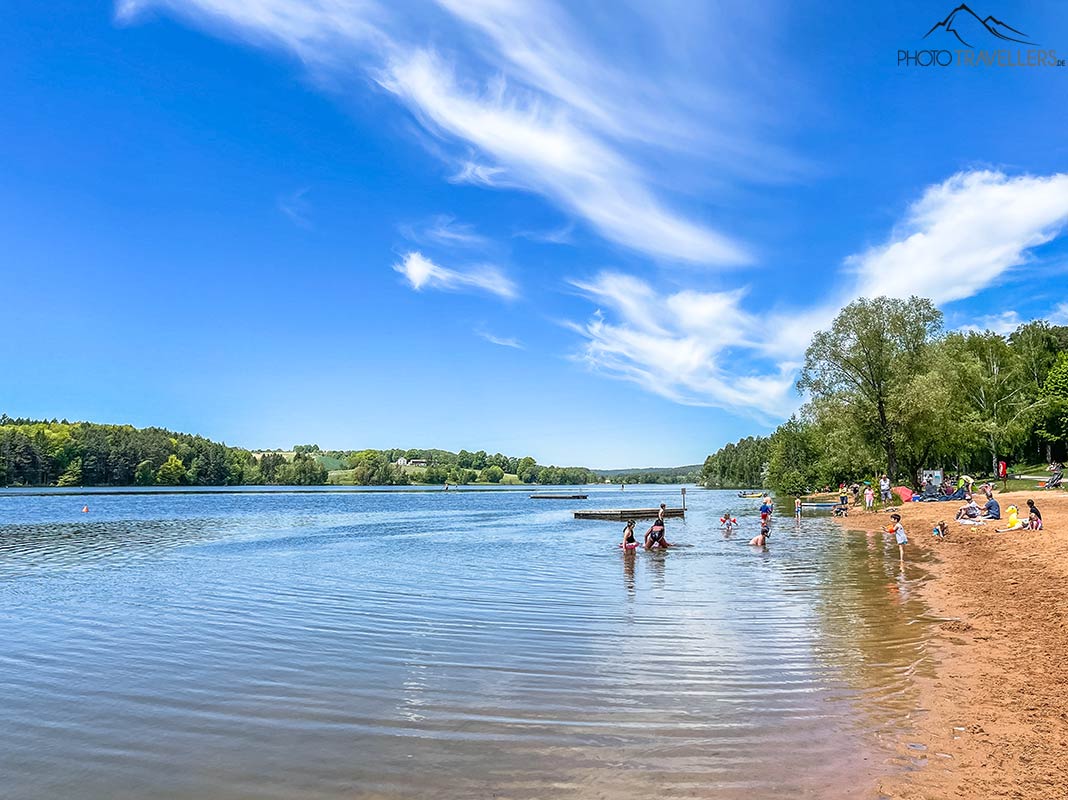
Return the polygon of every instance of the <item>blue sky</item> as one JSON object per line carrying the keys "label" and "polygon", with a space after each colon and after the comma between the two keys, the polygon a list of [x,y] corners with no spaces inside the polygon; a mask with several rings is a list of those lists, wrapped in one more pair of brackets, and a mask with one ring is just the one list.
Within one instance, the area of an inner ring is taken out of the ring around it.
{"label": "blue sky", "polygon": [[[696,463],[728,440],[769,431],[801,402],[791,387],[808,337],[854,296],[922,294],[937,300],[950,325],[1008,330],[1034,316],[1068,322],[1068,68],[898,67],[897,50],[930,47],[923,35],[954,3],[565,3],[491,0],[386,3],[375,0],[151,0],[9,4],[0,46],[0,265],[5,285],[0,408],[12,415],[166,426],[253,448],[316,442],[325,447],[465,447],[599,467]],[[1027,32],[1036,46],[1068,55],[1068,13],[1056,2],[984,4],[971,6]]]}

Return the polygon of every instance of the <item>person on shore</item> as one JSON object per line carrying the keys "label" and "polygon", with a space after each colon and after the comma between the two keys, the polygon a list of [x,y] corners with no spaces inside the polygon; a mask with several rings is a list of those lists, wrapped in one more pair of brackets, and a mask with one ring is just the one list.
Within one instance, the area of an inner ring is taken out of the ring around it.
{"label": "person on shore", "polygon": [[939,541],[944,541],[948,533],[948,526],[945,520],[941,521],[933,528],[932,533]]}
{"label": "person on shore", "polygon": [[846,485],[844,481],[839,484],[839,505],[844,506],[848,506],[848,495]]}
{"label": "person on shore", "polygon": [[864,490],[864,496],[865,508],[868,513],[874,513],[874,491],[871,485],[867,484]]}
{"label": "person on shore", "polygon": [[658,517],[650,528],[646,533],[644,539],[644,546],[647,551],[654,547],[667,548],[671,546],[665,537],[665,530],[664,521]]}
{"label": "person on shore", "polygon": [[893,524],[891,528],[895,536],[896,542],[899,548],[899,557],[902,562],[904,559],[904,547],[908,542],[907,535],[901,521],[901,515],[894,513],[890,517]]}
{"label": "person on shore", "polygon": [[769,536],[770,536],[770,528],[766,523],[762,523],[761,526],[760,533],[748,542],[752,546],[765,547]]}
{"label": "person on shore", "polygon": [[883,474],[879,479],[879,483],[881,502],[884,506],[890,504],[892,501],[891,484],[887,475]]}
{"label": "person on shore", "polygon": [[795,497],[795,516],[798,521],[800,521],[802,514],[802,502],[800,497]]}
{"label": "person on shore", "polygon": [[635,520],[628,520],[623,531],[623,539],[621,546],[625,552],[633,552],[638,546],[634,533],[635,524]]}
{"label": "person on shore", "polygon": [[1029,517],[1033,514],[1040,520],[1042,519],[1042,515],[1040,511],[1031,498],[1026,501],[1028,508]]}
{"label": "person on shore", "polygon": [[981,514],[981,509],[970,495],[966,497],[968,502],[959,508],[955,518],[956,520],[969,519],[978,519]]}
{"label": "person on shore", "polygon": [[859,483],[855,482],[850,486],[850,491],[853,497],[853,506],[859,506],[861,502],[861,487]]}
{"label": "person on shore", "polygon": [[1043,529],[1043,522],[1041,516],[1037,514],[1035,510],[1033,510],[1029,513],[1028,524],[1028,529],[1034,531],[1039,531]]}
{"label": "person on shore", "polygon": [[983,508],[982,519],[995,520],[1001,520],[1001,511],[999,502],[991,496]]}

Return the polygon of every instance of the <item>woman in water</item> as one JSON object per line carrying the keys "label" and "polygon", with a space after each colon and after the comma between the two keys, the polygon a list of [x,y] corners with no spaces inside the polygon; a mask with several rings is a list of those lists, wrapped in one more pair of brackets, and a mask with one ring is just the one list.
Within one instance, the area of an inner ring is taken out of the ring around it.
{"label": "woman in water", "polygon": [[658,517],[654,522],[650,529],[646,532],[644,544],[646,551],[655,547],[666,548],[670,546],[665,537],[665,528],[663,520]]}
{"label": "woman in water", "polygon": [[624,535],[621,547],[626,551],[635,551],[638,545],[634,534],[635,522],[634,520],[628,520],[623,531]]}

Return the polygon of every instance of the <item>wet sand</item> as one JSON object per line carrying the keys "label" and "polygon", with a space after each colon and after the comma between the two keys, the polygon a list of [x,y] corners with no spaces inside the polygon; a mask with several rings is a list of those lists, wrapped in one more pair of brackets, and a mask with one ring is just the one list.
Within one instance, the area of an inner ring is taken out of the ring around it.
{"label": "wet sand", "polygon": [[[1006,521],[966,527],[953,521],[959,502],[905,504],[899,512],[910,538],[905,560],[929,550],[935,557],[928,566],[933,578],[920,590],[932,613],[948,619],[935,627],[930,651],[934,677],[916,676],[924,710],[915,718],[913,730],[897,743],[900,761],[916,767],[880,780],[876,796],[891,798],[1021,798],[1045,800],[1068,799],[1068,494],[1036,491],[996,494],[1004,517],[1010,503],[1026,509],[1026,499],[1034,499],[1044,517],[1045,530],[995,533]],[[867,514],[857,510],[843,523],[851,529],[880,529],[888,523],[887,513]],[[934,524],[943,519],[951,526],[948,540],[939,542],[930,532]]]}

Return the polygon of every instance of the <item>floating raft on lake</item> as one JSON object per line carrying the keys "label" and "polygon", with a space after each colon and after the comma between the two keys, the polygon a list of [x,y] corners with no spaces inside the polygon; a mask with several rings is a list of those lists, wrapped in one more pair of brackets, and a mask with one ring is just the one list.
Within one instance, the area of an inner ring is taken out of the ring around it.
{"label": "floating raft on lake", "polygon": [[583,500],[588,499],[588,494],[531,494],[529,499],[552,500]]}
{"label": "floating raft on lake", "polygon": [[[574,511],[574,518],[579,519],[619,520],[634,519],[645,519],[658,517],[659,508],[648,508],[644,509]],[[664,513],[666,517],[685,517],[685,508],[667,508]]]}

